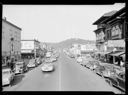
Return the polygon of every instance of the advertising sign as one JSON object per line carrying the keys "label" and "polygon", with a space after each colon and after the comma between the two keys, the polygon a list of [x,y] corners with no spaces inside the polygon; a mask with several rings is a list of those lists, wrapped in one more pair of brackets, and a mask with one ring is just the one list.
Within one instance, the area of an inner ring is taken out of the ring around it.
{"label": "advertising sign", "polygon": [[113,26],[111,30],[112,39],[119,38],[121,38],[122,30],[122,25],[121,24],[117,24]]}
{"label": "advertising sign", "polygon": [[21,53],[32,53],[32,50],[21,50]]}
{"label": "advertising sign", "polygon": [[33,50],[34,48],[34,41],[21,41],[21,49],[29,49]]}

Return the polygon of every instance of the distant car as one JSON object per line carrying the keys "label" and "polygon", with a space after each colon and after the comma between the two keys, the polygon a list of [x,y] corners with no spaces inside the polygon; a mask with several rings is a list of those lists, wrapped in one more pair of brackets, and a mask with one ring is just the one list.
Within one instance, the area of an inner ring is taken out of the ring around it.
{"label": "distant car", "polygon": [[10,85],[13,80],[15,75],[13,71],[12,73],[12,70],[9,68],[5,68],[7,69],[2,69],[2,86],[9,85]]}
{"label": "distant car", "polygon": [[25,63],[26,62],[21,61],[17,61],[15,64],[15,69],[14,67],[15,74],[27,72],[25,71],[28,71],[28,69]]}
{"label": "distant car", "polygon": [[52,57],[51,59],[50,57],[51,62],[53,62],[57,61],[57,58]]}
{"label": "distant car", "polygon": [[47,63],[43,64],[43,66],[41,68],[42,71],[45,72],[53,71],[54,69],[54,65],[51,63]]}
{"label": "distant car", "polygon": [[77,63],[81,63],[83,61],[82,57],[77,57],[76,59]]}
{"label": "distant car", "polygon": [[45,63],[51,63],[53,61],[49,58],[46,58],[45,61]]}
{"label": "distant car", "polygon": [[52,52],[47,52],[46,54],[46,58],[48,58],[52,56]]}
{"label": "distant car", "polygon": [[31,68],[36,67],[35,60],[36,59],[31,59],[27,65],[28,68]]}

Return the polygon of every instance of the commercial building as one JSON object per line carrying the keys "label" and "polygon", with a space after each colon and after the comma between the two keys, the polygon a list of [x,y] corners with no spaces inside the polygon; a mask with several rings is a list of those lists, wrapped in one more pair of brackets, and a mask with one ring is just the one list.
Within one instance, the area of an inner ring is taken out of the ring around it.
{"label": "commercial building", "polygon": [[7,59],[13,58],[18,59],[20,58],[21,54],[21,31],[22,29],[17,26],[6,20],[6,18],[5,18],[3,19],[2,20],[2,60],[3,64],[6,63]]}
{"label": "commercial building", "polygon": [[34,39],[35,40],[31,39],[33,40],[21,40],[21,52],[22,58],[35,58],[40,56],[42,51],[40,47],[40,42],[39,41]]}
{"label": "commercial building", "polygon": [[96,45],[100,53],[100,55],[104,55],[106,54],[111,56],[108,57],[107,55],[106,58],[110,60],[108,61],[113,60],[109,63],[113,63],[118,60],[119,57],[121,57],[125,58],[125,32],[127,31],[126,24],[127,26],[126,22],[126,18],[125,20],[126,14],[126,7],[124,7],[118,11],[114,11],[107,13],[101,17],[95,22],[94,21],[93,25],[97,25],[98,27],[98,29],[94,31],[96,35]]}

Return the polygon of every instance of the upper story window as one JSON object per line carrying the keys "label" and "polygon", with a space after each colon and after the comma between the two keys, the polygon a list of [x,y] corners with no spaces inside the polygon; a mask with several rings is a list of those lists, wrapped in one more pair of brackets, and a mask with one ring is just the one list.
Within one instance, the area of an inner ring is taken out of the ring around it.
{"label": "upper story window", "polygon": [[122,36],[122,25],[120,24],[115,24],[117,25],[113,25],[111,29],[111,35],[112,39],[119,38],[123,37]]}

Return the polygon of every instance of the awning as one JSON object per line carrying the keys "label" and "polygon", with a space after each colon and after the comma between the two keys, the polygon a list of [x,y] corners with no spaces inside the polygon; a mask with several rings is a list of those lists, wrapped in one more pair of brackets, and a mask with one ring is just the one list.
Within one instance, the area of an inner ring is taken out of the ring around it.
{"label": "awning", "polygon": [[119,56],[123,54],[125,54],[125,52],[121,51],[115,51],[117,52],[113,52],[108,55],[115,56]]}
{"label": "awning", "polygon": [[119,55],[125,60],[125,54],[121,54],[123,55]]}
{"label": "awning", "polygon": [[96,54],[106,55],[107,54],[112,53],[110,52],[96,52]]}

